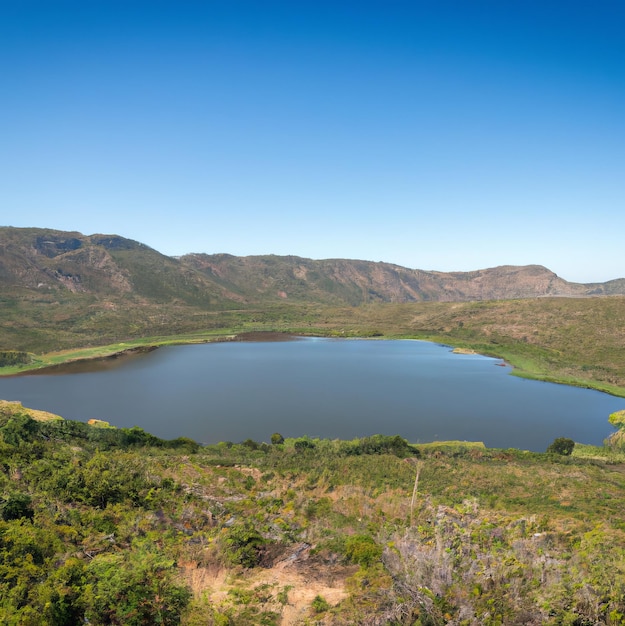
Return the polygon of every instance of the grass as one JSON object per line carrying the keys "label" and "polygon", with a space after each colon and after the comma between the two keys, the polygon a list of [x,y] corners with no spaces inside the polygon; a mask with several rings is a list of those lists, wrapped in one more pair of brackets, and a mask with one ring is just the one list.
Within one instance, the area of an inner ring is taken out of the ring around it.
{"label": "grass", "polygon": [[0,400],[0,415],[5,417],[8,416],[21,415],[25,414],[27,415],[36,421],[42,422],[49,421],[56,421],[63,420],[62,417],[49,412],[23,407],[21,402]]}
{"label": "grass", "polygon": [[449,452],[454,450],[459,451],[464,451],[472,449],[475,450],[485,450],[486,448],[483,442],[473,442],[453,440],[447,441],[437,441],[428,443],[418,444],[418,449],[426,451],[435,451],[437,450]]}
{"label": "grass", "polygon": [[63,350],[39,355],[32,355],[31,363],[4,367],[1,372],[2,375],[10,375],[57,366],[75,361],[101,359],[137,349],[172,345],[204,343],[221,340],[234,336],[234,333],[226,333],[214,331],[209,331],[180,335],[147,337],[124,342],[120,342],[94,347]]}

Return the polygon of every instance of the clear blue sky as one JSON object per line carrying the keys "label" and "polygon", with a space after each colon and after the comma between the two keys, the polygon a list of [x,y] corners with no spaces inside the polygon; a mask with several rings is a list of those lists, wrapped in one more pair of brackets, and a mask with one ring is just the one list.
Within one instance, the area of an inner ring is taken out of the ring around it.
{"label": "clear blue sky", "polygon": [[419,269],[470,270],[505,264],[543,264],[570,281],[590,282],[625,277],[625,4],[621,1],[421,1],[309,0],[270,1],[0,0],[0,224],[119,234],[145,243],[166,254],[229,252],[238,255],[274,253],[319,258],[342,257],[391,262]]}

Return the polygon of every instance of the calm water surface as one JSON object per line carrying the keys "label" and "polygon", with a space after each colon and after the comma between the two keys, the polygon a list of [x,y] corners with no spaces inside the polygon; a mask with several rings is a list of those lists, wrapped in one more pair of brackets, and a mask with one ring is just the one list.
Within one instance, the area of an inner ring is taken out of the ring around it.
{"label": "calm water surface", "polygon": [[77,420],[102,419],[120,427],[137,425],[163,438],[186,436],[205,443],[249,438],[268,442],[273,431],[288,436],[351,438],[375,434],[399,434],[413,442],[452,439],[482,441],[488,446],[543,450],[556,437],[565,436],[584,443],[599,443],[614,430],[606,420],[611,412],[625,408],[625,400],[589,390],[525,380],[508,375],[510,368],[495,366],[501,361],[481,356],[453,354],[448,347],[421,341],[311,339],[274,343],[229,343],[168,347],[141,356],[118,360],[99,371],[54,375],[39,375],[0,379],[0,397]]}

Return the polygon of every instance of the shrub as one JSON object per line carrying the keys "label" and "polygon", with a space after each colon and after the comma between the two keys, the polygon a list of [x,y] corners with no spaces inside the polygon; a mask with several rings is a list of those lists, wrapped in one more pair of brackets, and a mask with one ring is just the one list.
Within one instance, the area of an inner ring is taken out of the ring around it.
{"label": "shrub", "polygon": [[382,549],[370,535],[355,535],[348,538],[345,544],[345,553],[348,559],[353,563],[366,567],[370,566],[381,558],[382,553]]}
{"label": "shrub", "polygon": [[570,456],[572,453],[575,446],[575,442],[568,438],[557,438],[551,443],[547,449],[547,452],[561,455]]}
{"label": "shrub", "polygon": [[34,512],[32,508],[32,500],[30,496],[26,494],[19,493],[10,495],[2,509],[2,519],[6,521],[24,518],[32,520],[34,515]]}
{"label": "shrub", "polygon": [[254,567],[259,563],[262,549],[265,544],[265,540],[258,532],[251,523],[245,522],[231,527],[224,541],[226,554],[226,559],[232,564],[237,564],[247,568]]}
{"label": "shrub", "polygon": [[173,562],[161,556],[143,550],[125,554],[104,554],[98,555],[88,563],[85,574],[88,582],[84,595],[86,607],[84,622],[96,624],[123,624],[127,626],[140,626],[146,624],[161,624],[165,626],[174,626],[180,623],[181,615],[190,601],[191,595],[188,589],[179,585],[175,580]]}
{"label": "shrub", "polygon": [[625,410],[621,410],[610,414],[608,420],[611,424],[621,429],[625,427]]}
{"label": "shrub", "polygon": [[316,447],[314,443],[308,439],[300,438],[295,441],[294,446],[295,450],[300,451],[309,449],[313,449]]}
{"label": "shrub", "polygon": [[413,447],[404,439],[398,435],[392,436],[387,436],[378,434],[359,439],[353,442],[345,443],[342,447],[342,453],[348,455],[371,455],[392,454],[401,458],[418,455],[418,450]]}
{"label": "shrub", "polygon": [[318,595],[312,600],[311,607],[314,613],[321,613],[331,609],[329,604],[322,596]]}
{"label": "shrub", "polygon": [[279,433],[275,433],[271,435],[271,442],[273,445],[277,445],[285,443],[284,442],[284,437]]}
{"label": "shrub", "polygon": [[26,352],[11,350],[0,350],[0,367],[17,365],[28,364],[30,361],[30,356]]}

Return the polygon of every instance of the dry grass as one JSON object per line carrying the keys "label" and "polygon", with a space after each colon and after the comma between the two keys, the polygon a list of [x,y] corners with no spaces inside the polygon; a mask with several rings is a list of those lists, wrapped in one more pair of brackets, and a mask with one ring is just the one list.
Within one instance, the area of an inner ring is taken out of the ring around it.
{"label": "dry grass", "polygon": [[40,410],[32,409],[24,407],[19,401],[10,401],[0,400],[0,414],[7,415],[21,415],[26,414],[36,421],[42,421],[62,420],[62,417],[52,413]]}

